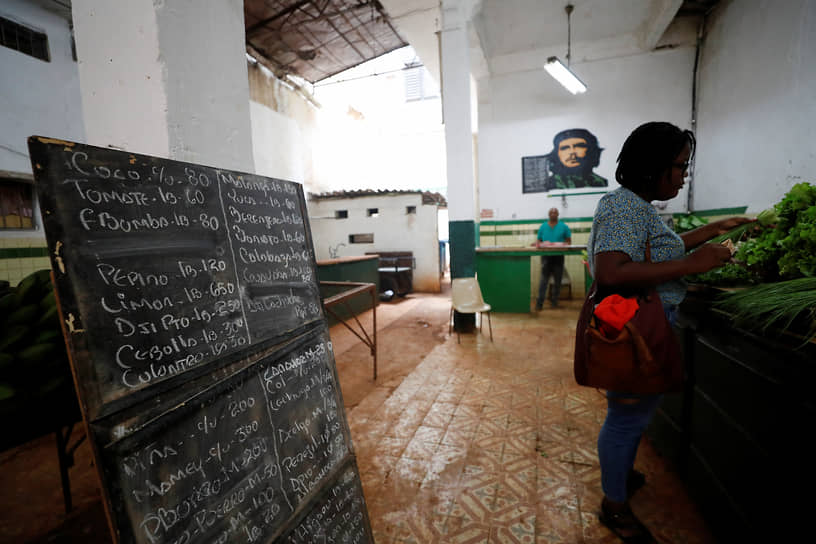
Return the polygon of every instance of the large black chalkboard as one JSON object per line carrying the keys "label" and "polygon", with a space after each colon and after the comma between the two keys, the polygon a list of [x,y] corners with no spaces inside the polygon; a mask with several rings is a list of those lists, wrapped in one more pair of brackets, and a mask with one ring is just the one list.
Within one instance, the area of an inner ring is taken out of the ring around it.
{"label": "large black chalkboard", "polygon": [[313,541],[372,542],[371,532],[344,411],[325,317],[321,308],[313,247],[301,185],[292,182],[40,137],[31,137],[29,147],[77,391],[98,466],[111,527],[118,542],[141,543]]}

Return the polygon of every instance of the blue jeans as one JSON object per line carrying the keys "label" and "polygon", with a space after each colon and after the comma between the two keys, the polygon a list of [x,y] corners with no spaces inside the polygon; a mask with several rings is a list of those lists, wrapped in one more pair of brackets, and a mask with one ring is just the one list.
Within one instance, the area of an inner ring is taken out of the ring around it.
{"label": "blue jeans", "polygon": [[[615,502],[625,502],[627,498],[627,480],[629,472],[633,467],[638,447],[643,433],[648,425],[662,398],[662,394],[644,395],[637,395],[625,392],[607,391],[607,415],[598,437],[598,452],[601,470],[602,489],[606,497]],[[669,321],[673,326],[677,316],[677,306],[665,306],[664,310]],[[637,399],[636,403],[622,403],[615,399]]]}

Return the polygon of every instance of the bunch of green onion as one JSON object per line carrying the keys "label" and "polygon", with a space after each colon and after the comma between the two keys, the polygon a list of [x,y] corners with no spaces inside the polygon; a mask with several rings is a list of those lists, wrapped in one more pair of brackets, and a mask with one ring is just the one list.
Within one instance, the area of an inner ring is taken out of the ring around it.
{"label": "bunch of green onion", "polygon": [[737,325],[750,330],[758,330],[764,332],[773,327],[787,332],[798,317],[802,317],[808,325],[805,334],[805,342],[816,338],[816,277],[807,277],[792,280],[773,283],[762,284],[739,291],[724,293],[713,303],[715,307],[732,315]]}

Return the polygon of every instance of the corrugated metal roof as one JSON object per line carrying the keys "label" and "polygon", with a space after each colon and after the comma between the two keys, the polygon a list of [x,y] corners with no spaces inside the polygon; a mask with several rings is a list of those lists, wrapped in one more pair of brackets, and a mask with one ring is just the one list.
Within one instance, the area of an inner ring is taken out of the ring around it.
{"label": "corrugated metal roof", "polygon": [[415,190],[392,190],[388,189],[382,190],[365,189],[363,190],[349,190],[318,193],[308,193],[308,200],[346,199],[373,196],[383,196],[413,194],[418,194],[422,195],[422,203],[436,205],[442,207],[447,207],[447,202],[444,196],[438,192],[434,192]]}
{"label": "corrugated metal roof", "polygon": [[293,74],[313,83],[399,48],[406,46],[407,42],[401,37],[378,0],[244,0],[246,43],[253,56],[260,55],[273,68],[277,75]]}

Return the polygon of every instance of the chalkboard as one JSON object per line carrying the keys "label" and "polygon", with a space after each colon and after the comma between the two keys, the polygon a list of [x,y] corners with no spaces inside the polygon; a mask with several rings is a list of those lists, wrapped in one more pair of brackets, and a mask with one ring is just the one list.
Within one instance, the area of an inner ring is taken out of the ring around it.
{"label": "chalkboard", "polygon": [[116,542],[149,544],[195,542],[372,542],[372,537],[343,406],[325,315],[321,306],[312,240],[301,186],[293,182],[40,137],[30,137],[29,147],[75,384],[99,471],[109,519]]}
{"label": "chalkboard", "polygon": [[522,187],[523,193],[545,192],[550,190],[549,184],[550,180],[549,159],[545,154],[540,156],[534,156],[522,157]]}

